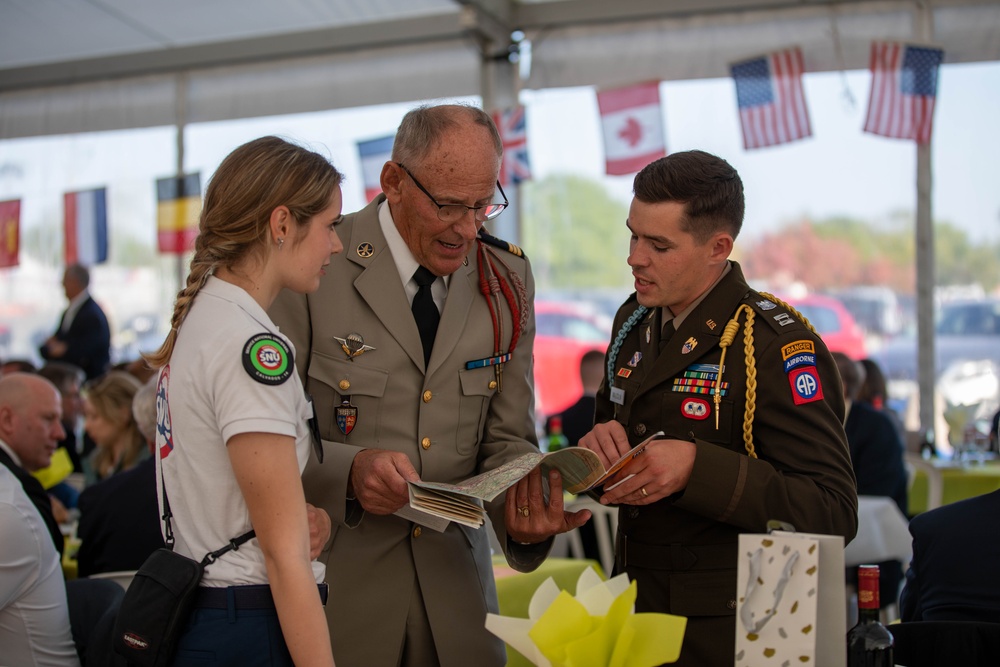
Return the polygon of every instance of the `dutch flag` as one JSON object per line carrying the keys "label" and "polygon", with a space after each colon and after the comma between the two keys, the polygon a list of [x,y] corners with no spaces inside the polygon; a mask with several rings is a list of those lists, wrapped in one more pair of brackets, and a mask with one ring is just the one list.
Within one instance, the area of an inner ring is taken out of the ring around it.
{"label": "dutch flag", "polygon": [[106,187],[87,191],[65,193],[64,198],[65,265],[79,264],[90,266],[107,261],[108,245],[106,203]]}

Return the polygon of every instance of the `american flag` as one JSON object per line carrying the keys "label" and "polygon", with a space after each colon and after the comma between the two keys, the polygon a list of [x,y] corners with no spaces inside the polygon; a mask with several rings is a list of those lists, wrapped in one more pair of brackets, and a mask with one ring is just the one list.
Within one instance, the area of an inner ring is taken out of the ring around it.
{"label": "american flag", "polygon": [[745,149],[751,149],[786,143],[812,136],[809,117],[802,84],[804,65],[801,49],[795,47],[731,65],[731,73],[736,85],[737,98]]}
{"label": "american flag", "polygon": [[527,149],[526,120],[525,110],[523,106],[517,106],[502,110],[494,111],[492,115],[502,140],[504,152],[499,181],[504,185],[517,184],[523,181],[531,179],[530,163]]}
{"label": "american flag", "polygon": [[927,144],[931,138],[939,68],[943,58],[943,49],[914,46],[892,42],[872,42],[870,67],[872,74],[871,93],[864,131],[888,137],[916,140],[920,144]]}

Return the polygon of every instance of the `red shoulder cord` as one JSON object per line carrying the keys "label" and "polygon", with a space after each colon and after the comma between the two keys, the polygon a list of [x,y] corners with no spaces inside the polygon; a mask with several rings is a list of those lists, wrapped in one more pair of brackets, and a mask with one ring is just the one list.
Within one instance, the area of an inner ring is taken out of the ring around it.
{"label": "red shoulder cord", "polygon": [[[526,291],[519,275],[514,271],[487,245],[479,241],[479,278],[480,289],[487,301],[490,311],[494,332],[494,354],[501,354],[502,330],[502,315],[500,311],[500,293],[502,293],[511,311],[512,325],[511,341],[507,353],[513,353],[527,320]],[[498,270],[494,259],[503,265],[518,292],[516,296],[510,284]]]}

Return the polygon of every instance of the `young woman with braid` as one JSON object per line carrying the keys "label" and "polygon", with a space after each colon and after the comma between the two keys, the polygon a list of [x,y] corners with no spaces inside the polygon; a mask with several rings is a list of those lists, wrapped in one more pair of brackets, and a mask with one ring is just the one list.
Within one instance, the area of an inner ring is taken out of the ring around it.
{"label": "young woman with braid", "polygon": [[224,159],[208,185],[189,276],[175,303],[170,332],[161,348],[146,360],[159,370],[157,393],[157,456],[177,552],[197,560],[253,529],[257,536],[207,565],[194,612],[183,635],[174,665],[211,657],[220,665],[334,665],[323,607],[326,590],[324,565],[310,560],[307,512],[300,476],[310,452],[312,407],[294,370],[294,349],[265,312],[282,288],[302,294],[316,290],[331,256],[343,249],[334,228],[341,218],[341,175],[324,157],[275,137],[265,137],[242,145]]}

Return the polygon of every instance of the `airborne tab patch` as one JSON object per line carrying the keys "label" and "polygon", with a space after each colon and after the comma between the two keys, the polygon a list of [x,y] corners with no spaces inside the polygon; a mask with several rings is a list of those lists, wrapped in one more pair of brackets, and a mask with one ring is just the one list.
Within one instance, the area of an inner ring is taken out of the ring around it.
{"label": "airborne tab patch", "polygon": [[285,382],[291,375],[294,365],[292,352],[286,343],[279,337],[268,332],[252,336],[244,345],[242,355],[242,360],[244,368],[250,377],[259,383],[273,385],[279,385]]}

